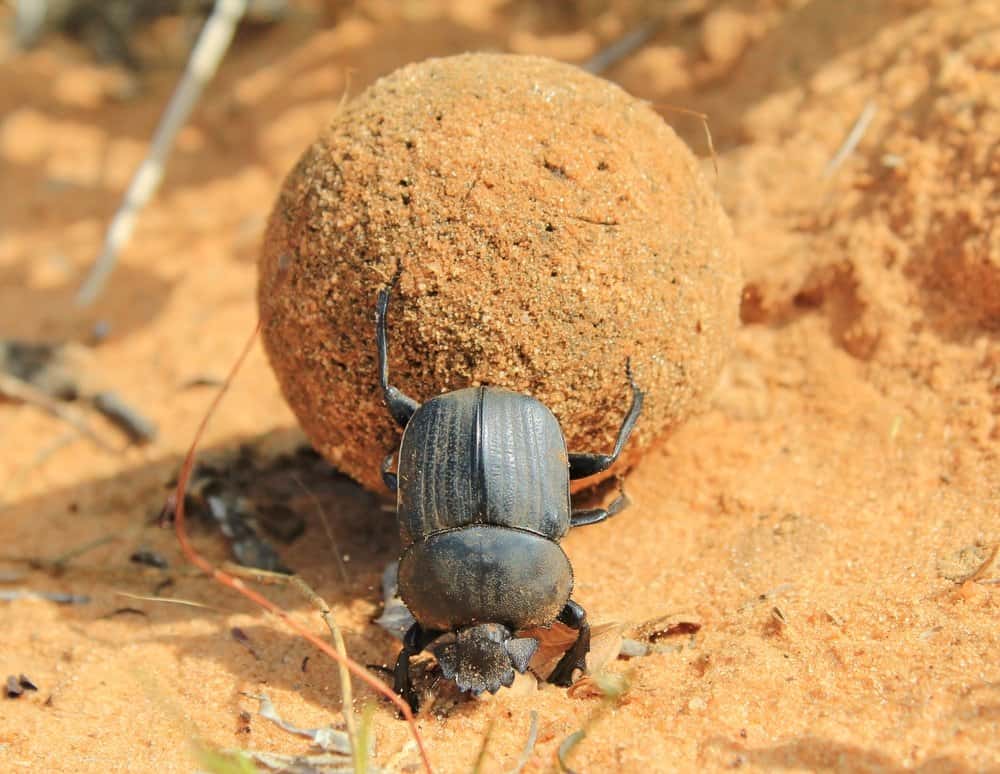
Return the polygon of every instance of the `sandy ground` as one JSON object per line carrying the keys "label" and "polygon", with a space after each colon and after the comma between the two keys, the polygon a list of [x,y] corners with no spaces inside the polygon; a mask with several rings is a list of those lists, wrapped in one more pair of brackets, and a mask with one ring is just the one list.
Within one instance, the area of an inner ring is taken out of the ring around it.
{"label": "sandy ground", "polygon": [[[859,2],[688,3],[645,48],[607,74],[641,98],[709,112],[718,153],[718,190],[736,231],[746,282],[740,331],[711,410],[691,420],[642,461],[627,481],[633,507],[613,521],[574,533],[564,543],[576,569],[576,595],[596,620],[633,626],[671,612],[699,617],[698,633],[662,639],[660,653],[610,665],[630,686],[612,703],[551,687],[510,692],[419,718],[437,771],[471,771],[488,727],[492,728],[483,771],[513,770],[536,711],[539,732],[525,771],[550,770],[561,741],[586,726],[568,761],[578,771],[770,770],[975,772],[1000,770],[1000,467],[1000,243],[997,235],[1000,119],[1000,10],[994,2]],[[186,568],[169,532],[148,524],[213,392],[189,381],[224,374],[255,323],[256,254],[267,214],[286,171],[350,91],[410,60],[473,49],[542,53],[579,62],[638,19],[638,3],[581,3],[579,13],[525,3],[385,3],[372,1],[242,36],[182,137],[161,194],[147,212],[106,293],[91,310],[75,311],[70,302],[170,91],[175,67],[153,67],[139,96],[118,102],[121,74],[92,64],[85,50],[56,39],[29,55],[9,55],[0,76],[0,332],[9,337],[86,340],[96,320],[108,320],[111,335],[93,350],[93,372],[156,419],[161,435],[153,445],[108,454],[31,406],[0,405],[0,587],[88,594],[89,604],[62,606],[36,599],[1,603],[0,676],[25,673],[40,689],[0,703],[0,769],[40,771],[192,771],[193,744],[302,753],[308,745],[257,716],[252,694],[266,692],[288,719],[307,727],[340,720],[337,670],[275,620]],[[306,508],[307,536],[281,551],[333,606],[352,654],[363,663],[390,663],[398,646],[370,620],[380,610],[379,576],[399,548],[391,517],[373,495],[334,479],[321,496],[343,564],[341,571],[314,509]],[[232,452],[241,442],[296,444],[294,423],[258,348],[207,434],[206,449]],[[380,703],[374,715],[377,763],[417,770],[405,727]],[[711,168],[699,121],[664,108],[664,114]],[[267,591],[319,633],[322,623],[292,590]],[[18,560],[55,557],[104,538],[56,574]],[[155,549],[171,562],[166,571],[129,563],[137,548]],[[226,558],[225,542],[201,527],[196,544],[215,560]],[[200,602],[199,608],[122,597],[152,594],[168,578],[164,596]],[[852,154],[833,162],[859,116],[867,126]],[[169,42],[176,28],[163,24],[154,31]]]}

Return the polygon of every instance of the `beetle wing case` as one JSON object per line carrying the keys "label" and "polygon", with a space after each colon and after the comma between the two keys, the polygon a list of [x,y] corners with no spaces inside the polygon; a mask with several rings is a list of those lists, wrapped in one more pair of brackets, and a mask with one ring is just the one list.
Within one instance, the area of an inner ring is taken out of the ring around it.
{"label": "beetle wing case", "polygon": [[428,400],[413,414],[402,438],[399,461],[399,496],[397,514],[404,546],[444,530],[485,523],[532,532],[558,541],[569,529],[570,509],[568,455],[560,426],[551,411],[535,398],[496,388],[478,387],[454,391]]}

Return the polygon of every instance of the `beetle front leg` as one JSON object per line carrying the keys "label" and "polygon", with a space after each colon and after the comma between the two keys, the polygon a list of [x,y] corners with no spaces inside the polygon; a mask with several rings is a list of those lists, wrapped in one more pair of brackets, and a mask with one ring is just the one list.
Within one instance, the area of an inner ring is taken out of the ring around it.
{"label": "beetle front leg", "polygon": [[640,415],[645,395],[639,388],[633,377],[629,360],[626,365],[626,372],[632,392],[632,403],[619,429],[614,449],[610,455],[595,453],[569,453],[570,479],[578,479],[588,477],[604,471],[616,462],[628,440]]}
{"label": "beetle front leg", "polygon": [[407,702],[414,714],[419,710],[419,700],[413,688],[410,672],[410,658],[416,655],[426,648],[433,640],[440,636],[440,632],[423,629],[420,624],[415,622],[407,631],[403,640],[403,647],[397,659],[393,673],[393,690]]}
{"label": "beetle front leg", "polygon": [[582,671],[586,671],[586,656],[590,649],[590,629],[585,610],[576,602],[569,600],[556,620],[579,632],[576,641],[562,657],[548,678],[548,682],[561,686],[572,686],[574,672],[578,669]]}
{"label": "beetle front leg", "polygon": [[403,647],[398,656],[393,673],[394,677],[393,686],[394,691],[410,706],[412,712],[417,713],[419,705],[418,698],[413,690],[410,672],[410,659],[423,649],[422,641],[425,635],[419,623],[415,623],[407,630],[403,640]]}
{"label": "beetle front leg", "polygon": [[398,277],[398,272],[389,287],[383,289],[379,292],[376,310],[376,337],[380,383],[386,405],[394,419],[401,428],[405,428],[413,414],[419,406],[415,400],[406,395],[397,388],[389,384],[388,370],[387,337],[386,315],[392,289]]}

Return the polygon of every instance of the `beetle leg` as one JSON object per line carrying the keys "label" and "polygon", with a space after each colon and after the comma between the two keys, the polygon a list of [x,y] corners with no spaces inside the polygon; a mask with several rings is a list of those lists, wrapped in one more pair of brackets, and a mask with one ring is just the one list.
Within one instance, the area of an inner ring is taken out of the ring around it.
{"label": "beetle leg", "polygon": [[385,458],[381,465],[381,472],[382,478],[386,486],[391,492],[395,493],[398,488],[398,478],[397,474],[391,471],[391,469],[395,456],[395,452],[390,452]]}
{"label": "beetle leg", "polygon": [[388,372],[387,337],[386,316],[392,287],[395,283],[395,277],[389,287],[382,289],[379,293],[376,309],[376,338],[380,379],[380,385],[383,392],[385,402],[392,416],[400,427],[405,428],[412,415],[419,406],[417,402],[389,383]]}
{"label": "beetle leg", "polygon": [[415,714],[418,710],[419,704],[417,695],[413,688],[410,673],[410,658],[419,653],[432,641],[437,637],[440,633],[426,631],[416,622],[407,630],[403,640],[403,647],[397,659],[393,673],[394,677],[393,690],[405,700]]}
{"label": "beetle leg", "polygon": [[612,454],[608,455],[596,453],[569,453],[570,479],[584,478],[604,471],[617,461],[633,430],[641,411],[645,395],[639,388],[633,377],[629,360],[626,366],[626,372],[632,392],[632,403],[620,427]]}
{"label": "beetle leg", "polygon": [[632,503],[626,494],[622,485],[619,480],[619,495],[607,508],[577,509],[572,511],[570,522],[572,528],[598,523],[607,519],[619,513]]}
{"label": "beetle leg", "polygon": [[585,610],[576,602],[569,600],[558,617],[558,621],[579,632],[576,641],[562,657],[548,678],[548,682],[562,686],[568,686],[572,684],[575,670],[586,671],[586,656],[590,649],[590,629]]}

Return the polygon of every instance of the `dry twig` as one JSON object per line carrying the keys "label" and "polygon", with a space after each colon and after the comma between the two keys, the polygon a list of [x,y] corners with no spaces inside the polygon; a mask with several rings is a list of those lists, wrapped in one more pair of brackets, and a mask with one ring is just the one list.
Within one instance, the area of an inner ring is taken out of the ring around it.
{"label": "dry twig", "polygon": [[7,373],[0,373],[0,396],[16,401],[41,408],[71,426],[78,432],[93,442],[103,450],[113,452],[119,451],[116,448],[99,436],[79,413],[21,379]]}
{"label": "dry twig", "polygon": [[191,54],[184,74],[166,109],[152,141],[149,152],[132,179],[121,206],[115,215],[107,232],[103,249],[78,292],[76,301],[79,306],[88,306],[97,298],[116,263],[118,254],[131,237],[139,213],[155,193],[163,177],[166,162],[177,134],[186,122],[205,86],[213,77],[232,40],[236,27],[246,11],[248,0],[216,0],[212,13],[205,25]]}

